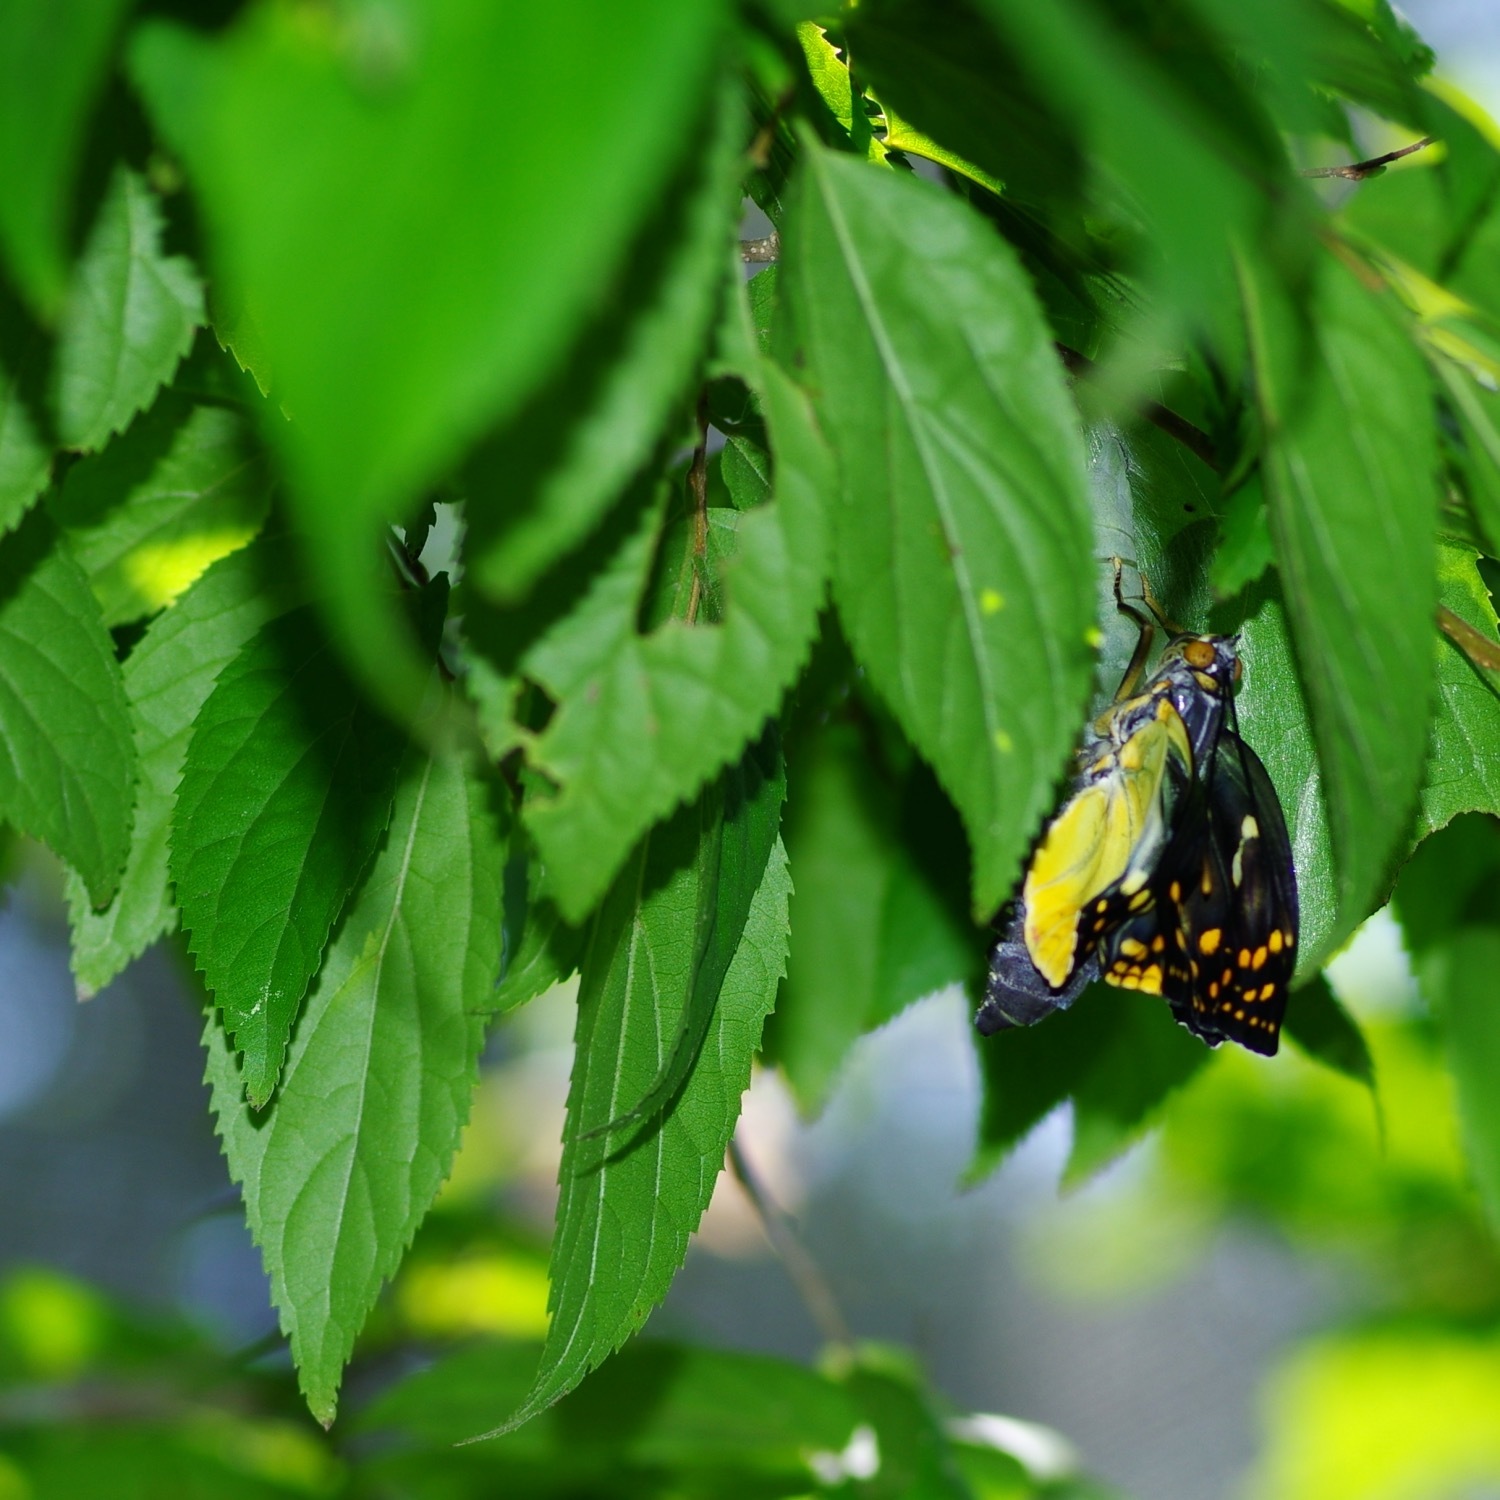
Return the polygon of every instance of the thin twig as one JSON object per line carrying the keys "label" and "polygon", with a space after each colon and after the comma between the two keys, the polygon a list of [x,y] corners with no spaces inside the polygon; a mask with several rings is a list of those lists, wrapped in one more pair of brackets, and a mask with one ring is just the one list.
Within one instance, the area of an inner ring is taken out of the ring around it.
{"label": "thin twig", "polygon": [[767,167],[780,120],[796,101],[797,90],[794,84],[784,90],[773,103],[770,112],[753,139],[747,153],[751,166],[760,171]]}
{"label": "thin twig", "polygon": [[728,1148],[728,1158],[731,1168],[753,1206],[765,1233],[823,1338],[830,1344],[848,1348],[853,1342],[852,1333],[821,1270],[798,1238],[786,1215],[771,1199],[747,1161],[736,1136],[731,1138]]}
{"label": "thin twig", "polygon": [[[1217,471],[1219,467],[1212,440],[1208,434],[1182,416],[1156,401],[1144,400],[1138,404],[1139,415],[1185,447],[1211,469]],[[1098,367],[1088,357],[1066,345],[1058,343],[1056,347],[1065,365],[1074,376],[1089,377],[1096,373]]]}
{"label": "thin twig", "polygon": [[779,233],[773,230],[771,234],[762,238],[739,241],[742,261],[746,263],[768,263],[775,262],[779,259],[781,247]]}
{"label": "thin twig", "polygon": [[1317,179],[1333,178],[1360,181],[1379,172],[1391,163],[1426,148],[1434,143],[1435,137],[1427,136],[1411,144],[1377,157],[1356,163],[1304,169],[1298,174],[1304,178]]}
{"label": "thin twig", "polygon": [[707,391],[700,394],[697,405],[698,441],[694,449],[688,475],[688,486],[693,508],[693,581],[685,616],[688,625],[695,623],[702,598],[704,575],[707,563],[708,541],[708,517],[706,473],[708,418]]}

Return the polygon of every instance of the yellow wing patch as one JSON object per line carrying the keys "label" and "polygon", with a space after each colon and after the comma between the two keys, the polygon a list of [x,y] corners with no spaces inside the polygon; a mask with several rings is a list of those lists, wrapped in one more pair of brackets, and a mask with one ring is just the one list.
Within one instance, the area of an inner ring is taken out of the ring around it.
{"label": "yellow wing patch", "polygon": [[1051,824],[1028,869],[1024,887],[1025,941],[1035,967],[1055,989],[1067,983],[1080,952],[1080,928],[1084,910],[1126,875],[1133,864],[1149,864],[1156,856],[1166,827],[1161,795],[1169,753],[1191,764],[1191,752],[1183,722],[1164,698],[1153,713],[1098,763],[1098,777],[1074,795]]}

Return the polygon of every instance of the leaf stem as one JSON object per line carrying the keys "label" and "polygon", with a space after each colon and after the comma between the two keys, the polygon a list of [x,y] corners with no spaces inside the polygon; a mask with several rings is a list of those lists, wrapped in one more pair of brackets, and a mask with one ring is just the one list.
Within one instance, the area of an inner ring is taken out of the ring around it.
{"label": "leaf stem", "polygon": [[788,1216],[773,1200],[747,1160],[737,1134],[730,1139],[727,1154],[731,1169],[746,1193],[770,1243],[802,1300],[813,1322],[826,1342],[842,1349],[853,1347],[853,1335],[821,1270],[798,1237]]}

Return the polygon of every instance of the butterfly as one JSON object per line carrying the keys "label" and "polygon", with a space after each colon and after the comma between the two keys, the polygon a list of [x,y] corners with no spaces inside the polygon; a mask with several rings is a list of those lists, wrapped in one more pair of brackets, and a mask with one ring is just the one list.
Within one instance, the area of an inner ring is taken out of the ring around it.
{"label": "butterfly", "polygon": [[1005,914],[976,1023],[982,1033],[1033,1023],[1072,1003],[1092,979],[1164,997],[1175,1018],[1212,1047],[1227,1039],[1267,1056],[1275,1053],[1295,962],[1299,906],[1291,847],[1276,792],[1259,758],[1237,731],[1232,692],[1240,674],[1236,637],[1179,633],[1171,639],[1154,671],[1142,678],[1139,661],[1150,640],[1144,631],[1142,646],[1115,702],[1087,729],[1071,791],[1034,850],[1018,895]]}

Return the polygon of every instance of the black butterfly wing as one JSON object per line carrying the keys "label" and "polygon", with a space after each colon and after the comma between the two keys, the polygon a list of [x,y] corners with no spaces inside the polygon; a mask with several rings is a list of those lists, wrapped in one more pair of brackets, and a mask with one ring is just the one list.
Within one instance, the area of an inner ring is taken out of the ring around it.
{"label": "black butterfly wing", "polygon": [[1291,847],[1277,796],[1261,761],[1235,730],[1226,726],[1221,731],[1210,773],[1205,781],[1206,812],[1197,846],[1179,863],[1176,946],[1187,972],[1186,982],[1163,990],[1178,1020],[1212,1046],[1226,1038],[1266,1056],[1275,1054],[1294,966],[1298,924],[1298,905]]}

